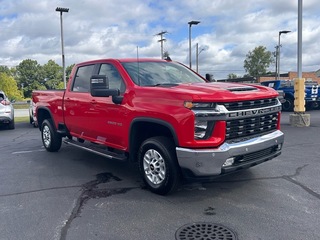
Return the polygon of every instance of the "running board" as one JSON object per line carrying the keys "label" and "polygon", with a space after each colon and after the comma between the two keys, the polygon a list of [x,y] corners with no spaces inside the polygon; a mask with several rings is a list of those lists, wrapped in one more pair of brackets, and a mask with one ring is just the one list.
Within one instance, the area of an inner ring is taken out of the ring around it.
{"label": "running board", "polygon": [[124,152],[122,153],[117,153],[109,151],[101,147],[98,147],[101,145],[95,145],[91,143],[89,144],[82,143],[72,140],[68,139],[64,139],[63,142],[66,144],[71,145],[78,148],[94,153],[107,158],[112,159],[123,161],[127,161],[127,157]]}

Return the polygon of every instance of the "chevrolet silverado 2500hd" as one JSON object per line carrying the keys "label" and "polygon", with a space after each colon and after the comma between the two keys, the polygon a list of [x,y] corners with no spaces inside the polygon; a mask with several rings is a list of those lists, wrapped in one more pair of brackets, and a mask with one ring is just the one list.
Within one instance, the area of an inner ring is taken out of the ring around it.
{"label": "chevrolet silverado 2500hd", "polygon": [[178,185],[181,177],[192,179],[207,179],[257,165],[280,155],[285,136],[280,129],[281,104],[277,97],[278,93],[271,88],[255,85],[246,85],[230,83],[209,82],[182,64],[170,61],[153,59],[103,59],[81,63],[74,66],[66,90],[34,91],[32,96],[35,107],[34,118],[40,129],[44,147],[48,152],[59,151],[62,142],[105,156],[106,158],[138,162],[142,178],[150,190],[159,194],[166,194],[174,190]]}

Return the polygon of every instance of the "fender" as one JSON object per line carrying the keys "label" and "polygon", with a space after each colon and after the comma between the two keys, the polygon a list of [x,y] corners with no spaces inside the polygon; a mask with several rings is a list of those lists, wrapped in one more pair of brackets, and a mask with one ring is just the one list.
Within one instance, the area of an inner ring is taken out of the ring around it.
{"label": "fender", "polygon": [[133,137],[132,131],[132,127],[137,123],[142,122],[146,122],[158,124],[163,126],[167,128],[171,133],[173,137],[174,142],[176,146],[179,146],[179,143],[176,132],[173,126],[169,123],[163,120],[159,119],[144,117],[138,117],[134,119],[133,119],[131,123],[130,122],[129,135],[129,142],[131,142]]}
{"label": "fender", "polygon": [[[44,119],[50,118],[52,121],[55,128],[57,129],[55,122],[55,119],[54,119],[52,114],[49,108],[44,106],[41,106],[37,108],[35,114],[38,125],[40,130],[41,130],[41,126],[43,121],[44,121]],[[42,112],[42,111],[46,113],[42,114],[41,115],[40,117],[39,115],[39,111]]]}

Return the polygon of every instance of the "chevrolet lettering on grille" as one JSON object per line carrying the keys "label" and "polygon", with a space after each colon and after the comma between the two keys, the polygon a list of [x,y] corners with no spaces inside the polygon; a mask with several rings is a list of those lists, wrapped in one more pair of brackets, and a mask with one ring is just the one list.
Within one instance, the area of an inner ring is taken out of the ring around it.
{"label": "chevrolet lettering on grille", "polygon": [[277,112],[281,110],[281,106],[275,106],[275,107],[260,109],[249,110],[243,111],[234,112],[230,112],[228,115],[229,118],[235,118],[249,116],[257,116],[272,112]]}

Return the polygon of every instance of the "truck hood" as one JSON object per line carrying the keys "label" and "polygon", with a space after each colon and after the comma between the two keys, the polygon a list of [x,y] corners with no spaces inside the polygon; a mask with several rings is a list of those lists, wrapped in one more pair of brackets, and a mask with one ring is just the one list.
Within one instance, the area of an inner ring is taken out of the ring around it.
{"label": "truck hood", "polygon": [[274,90],[270,88],[259,85],[249,84],[243,84],[220,82],[212,82],[208,83],[199,83],[181,84],[173,86],[167,86],[165,87],[168,92],[169,89],[174,92],[178,94],[180,93],[184,95],[191,95],[193,100],[210,101],[214,100],[218,102],[233,101],[237,101],[252,100],[266,98],[277,97],[278,93]]}

